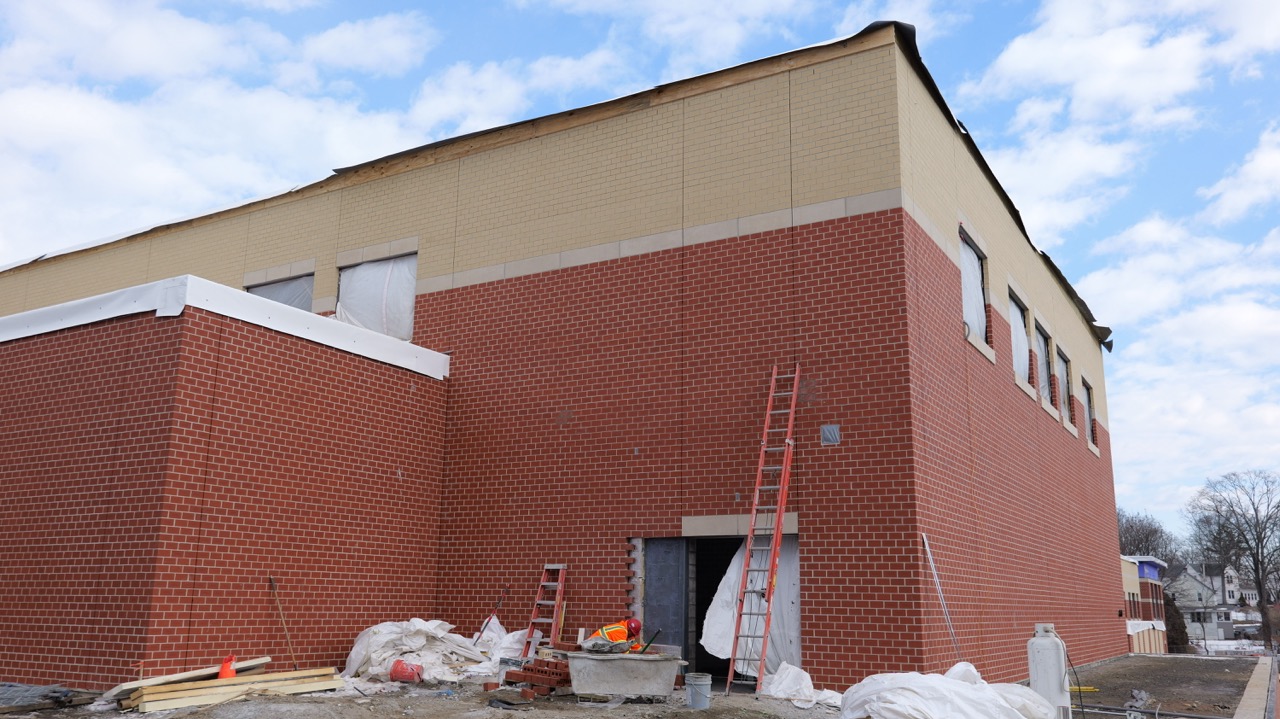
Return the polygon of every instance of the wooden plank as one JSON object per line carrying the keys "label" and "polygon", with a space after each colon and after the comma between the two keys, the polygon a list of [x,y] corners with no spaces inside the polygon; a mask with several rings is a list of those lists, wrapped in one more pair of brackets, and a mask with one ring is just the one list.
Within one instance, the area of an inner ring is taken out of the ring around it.
{"label": "wooden plank", "polygon": [[306,683],[274,689],[265,688],[237,687],[230,690],[200,696],[157,701],[149,700],[141,702],[136,709],[140,712],[156,711],[194,706],[201,706],[245,699],[254,694],[297,694],[338,689],[345,685],[344,680],[340,678],[330,680]]}
{"label": "wooden plank", "polygon": [[239,676],[233,678],[186,682],[146,687],[135,690],[130,696],[135,699],[145,696],[151,696],[166,693],[211,687],[233,686],[242,684],[259,683],[325,675],[333,675],[337,670],[333,667],[311,669],[285,672]]}
{"label": "wooden plank", "polygon": [[[102,699],[109,700],[115,698],[121,694],[127,694],[138,688],[205,678],[216,676],[220,670],[221,665],[214,666],[178,673],[141,679],[118,685],[102,695]],[[237,672],[265,665],[271,661],[271,657],[261,657],[234,663],[233,666]]]}
{"label": "wooden plank", "polygon": [[274,689],[296,685],[331,680],[338,677],[331,668],[327,673],[277,681],[262,681],[229,685],[196,688],[145,695],[134,695],[119,703],[120,708],[125,709],[133,708],[144,702],[151,702],[217,694],[234,694],[244,690],[252,692],[267,689]]}

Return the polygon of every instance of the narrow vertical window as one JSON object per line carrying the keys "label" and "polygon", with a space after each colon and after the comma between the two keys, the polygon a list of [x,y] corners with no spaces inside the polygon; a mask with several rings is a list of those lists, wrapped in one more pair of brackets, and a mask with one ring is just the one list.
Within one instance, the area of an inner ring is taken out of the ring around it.
{"label": "narrow vertical window", "polygon": [[1075,420],[1071,413],[1071,407],[1070,360],[1059,350],[1056,354],[1056,372],[1058,389],[1057,398],[1057,407],[1064,417],[1071,421]]}
{"label": "narrow vertical window", "polygon": [[1051,359],[1049,353],[1049,338],[1043,329],[1037,324],[1035,331],[1036,346],[1037,380],[1037,386],[1041,399],[1052,404],[1052,397],[1050,377],[1051,373]]}
{"label": "narrow vertical window", "polygon": [[963,317],[969,336],[987,344],[987,327],[984,259],[972,244],[965,232],[961,228],[961,255],[960,260],[962,279]]}
{"label": "narrow vertical window", "polygon": [[1086,382],[1082,380],[1083,403],[1084,415],[1084,429],[1089,442],[1095,445],[1097,444],[1097,434],[1095,430],[1095,413],[1093,391],[1091,386]]}
{"label": "narrow vertical window", "polygon": [[1010,317],[1012,348],[1012,361],[1016,379],[1023,384],[1029,384],[1030,360],[1030,352],[1028,340],[1027,310],[1019,300],[1011,294],[1010,299]]}

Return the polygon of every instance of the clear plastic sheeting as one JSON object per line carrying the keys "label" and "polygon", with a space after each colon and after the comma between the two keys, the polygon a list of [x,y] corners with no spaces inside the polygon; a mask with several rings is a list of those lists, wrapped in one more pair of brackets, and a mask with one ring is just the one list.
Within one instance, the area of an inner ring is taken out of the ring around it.
{"label": "clear plastic sheeting", "polygon": [[349,654],[342,676],[366,678],[387,681],[393,664],[399,659],[408,664],[422,667],[421,678],[425,681],[440,681],[457,682],[460,678],[449,665],[467,662],[481,663],[489,660],[478,648],[472,645],[472,640],[450,633],[454,626],[442,621],[414,618],[405,622],[385,622],[366,629],[359,634]]}
{"label": "clear plastic sheeting", "polygon": [[[766,675],[776,673],[784,663],[797,667],[801,666],[798,553],[798,542],[796,536],[784,536],[779,556],[766,661]],[[734,635],[735,607],[741,580],[745,550],[745,540],[736,553],[719,585],[706,615],[700,643],[711,655],[727,659],[731,654]],[[744,640],[737,654],[744,658],[736,661],[735,672],[745,676],[757,676],[761,640]],[[761,596],[752,590],[764,589],[767,572],[751,572],[749,576],[748,592],[744,604],[744,612],[763,612],[765,605]],[[765,617],[761,616],[743,616],[740,634],[762,634]],[[769,552],[755,552],[751,568],[766,568]]]}
{"label": "clear plastic sheeting", "polygon": [[412,337],[414,301],[416,293],[417,255],[409,255],[403,257],[367,262],[340,270],[336,317],[343,322],[408,341]]}
{"label": "clear plastic sheeting", "polygon": [[1162,621],[1126,620],[1127,635],[1134,635],[1150,629],[1155,629],[1161,631],[1166,631],[1166,624]]}
{"label": "clear plastic sheeting", "polygon": [[313,297],[314,275],[306,276],[277,281],[248,288],[246,291],[256,296],[272,300],[311,313],[313,305]]}
{"label": "clear plastic sheeting", "polygon": [[842,698],[840,719],[1054,719],[1056,712],[1049,702],[1025,686],[1014,684],[989,684],[982,680],[975,667],[967,662],[961,662],[944,674],[895,673],[873,675],[846,690]]}
{"label": "clear plastic sheeting", "polygon": [[840,693],[830,690],[815,691],[810,675],[797,667],[784,663],[775,672],[765,677],[761,687],[761,694],[775,698],[791,701],[798,708],[809,709],[818,704],[839,709],[842,698]]}

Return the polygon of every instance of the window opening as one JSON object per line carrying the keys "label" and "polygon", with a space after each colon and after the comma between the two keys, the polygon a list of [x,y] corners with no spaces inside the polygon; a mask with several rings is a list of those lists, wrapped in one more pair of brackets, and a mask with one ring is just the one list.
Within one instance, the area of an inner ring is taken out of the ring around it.
{"label": "window opening", "polygon": [[1051,378],[1051,360],[1049,352],[1050,338],[1038,324],[1035,329],[1037,374],[1036,380],[1039,393],[1044,401],[1052,403]]}
{"label": "window opening", "polygon": [[1010,298],[1010,316],[1012,347],[1012,358],[1015,375],[1018,381],[1024,384],[1029,384],[1030,360],[1030,352],[1028,338],[1027,312],[1025,306],[1011,293]]}
{"label": "window opening", "polygon": [[313,307],[313,301],[314,274],[257,285],[245,288],[248,293],[300,309],[311,312]]}
{"label": "window opening", "polygon": [[1057,395],[1056,405],[1060,412],[1072,422],[1074,422],[1074,414],[1071,409],[1070,399],[1071,395],[1070,370],[1070,360],[1059,350],[1056,354]]}
{"label": "window opening", "polygon": [[340,321],[406,340],[412,337],[417,261],[416,254],[389,259],[367,262],[340,270],[337,308],[336,315]]}
{"label": "window opening", "polygon": [[1084,429],[1087,434],[1088,441],[1092,444],[1097,445],[1097,434],[1095,428],[1095,419],[1093,397],[1093,391],[1090,385],[1086,382],[1082,381],[1084,412]]}
{"label": "window opening", "polygon": [[963,316],[970,337],[976,338],[988,345],[987,333],[985,260],[962,228],[960,231]]}

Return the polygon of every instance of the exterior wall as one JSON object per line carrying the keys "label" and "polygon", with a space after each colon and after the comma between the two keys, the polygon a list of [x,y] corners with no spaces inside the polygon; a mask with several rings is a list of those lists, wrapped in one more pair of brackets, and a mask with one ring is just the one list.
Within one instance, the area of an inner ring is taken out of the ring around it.
{"label": "exterior wall", "polygon": [[[769,370],[774,364],[800,362],[804,377],[790,509],[798,515],[804,662],[819,685],[841,688],[871,672],[943,669],[955,660],[919,536],[929,534],[965,656],[995,682],[1025,675],[1025,639],[1034,622],[1054,622],[1081,663],[1125,652],[1119,584],[1101,355],[1080,315],[1030,247],[885,30],[807,64],[784,60],[652,91],[587,123],[548,118],[484,136],[378,163],[291,194],[0,274],[0,312],[47,305],[89,286],[96,292],[186,271],[231,285],[314,267],[317,310],[333,303],[339,264],[416,249],[419,263],[414,343],[452,354],[446,436],[439,434],[443,387],[218,317],[191,311],[173,382],[171,452],[155,543],[157,596],[145,657],[149,669],[206,664],[232,648],[283,657],[265,577],[277,575],[303,662],[337,662],[362,626],[421,613],[477,628],[505,584],[513,589],[504,618],[521,620],[542,563],[569,563],[567,628],[592,627],[624,616],[633,600],[630,537],[679,537],[684,520],[748,513]],[[1076,392],[1081,374],[1095,387],[1099,442],[1012,380],[1006,300],[1012,285],[1071,358]],[[993,347],[962,337],[957,223],[963,223],[988,256]],[[841,445],[821,447],[819,427],[841,425]]]}
{"label": "exterior wall", "polygon": [[341,175],[292,193],[128,238],[105,246],[43,260],[0,273],[0,314],[8,314],[182,274],[191,274],[237,288],[280,267],[315,267],[314,310],[330,311],[337,291],[339,257],[395,242],[418,248],[419,293],[560,267],[563,255],[629,240],[650,239],[695,228],[715,239],[737,235],[740,218],[764,219],[770,230],[792,225],[791,208],[898,188],[897,98],[891,29],[788,59],[766,61],[655,90],[596,109],[575,110],[577,116],[514,126],[462,144],[422,152],[410,163]]}
{"label": "exterior wall", "polygon": [[[538,569],[545,562],[568,563],[568,632],[625,617],[630,599],[628,537],[680,537],[683,518],[748,513],[770,370],[775,363],[801,362],[804,389],[796,426],[800,444],[788,508],[798,514],[804,661],[818,682],[834,687],[875,671],[916,669],[919,665],[919,556],[913,523],[903,282],[900,211],[886,211],[420,296],[415,341],[452,354],[442,573],[440,604],[445,619],[462,626],[478,625],[505,584],[512,584],[508,615],[519,617],[531,605]],[[841,423],[845,440],[837,447],[819,447],[819,426]]]}
{"label": "exterior wall", "polygon": [[[920,531],[928,533],[962,651],[991,682],[1021,678],[1025,672],[1025,646],[1010,639],[1031,634],[1035,623],[1052,621],[1078,664],[1124,653],[1123,587],[1115,563],[1120,551],[1109,509],[1115,507],[1107,433],[1100,433],[1101,455],[1093,453],[1080,433],[1069,432],[1013,379],[1010,363],[1010,329],[999,314],[992,312],[995,363],[965,340],[960,325],[962,314],[960,271],[941,249],[908,215],[905,236],[912,400],[911,412]],[[924,595],[924,671],[944,670],[957,660],[936,594],[929,586]]]}
{"label": "exterior wall", "polygon": [[0,680],[86,687],[105,673],[123,677],[141,656],[150,624],[150,594],[157,558],[154,539],[161,523],[181,331],[180,324],[133,316],[0,344],[0,464],[0,661]]}
{"label": "exterior wall", "polygon": [[1168,644],[1166,632],[1155,629],[1147,629],[1130,636],[1130,649],[1132,653],[1155,654],[1168,654]]}
{"label": "exterior wall", "polygon": [[[973,158],[960,135],[938,109],[918,75],[910,67],[900,51],[896,51],[901,138],[903,205],[922,228],[958,264],[959,247],[957,225],[962,225],[987,257],[987,297],[995,314],[1004,319],[1003,340],[1008,343],[1009,292],[1013,290],[1028,307],[1030,316],[1044,327],[1054,342],[1070,358],[1072,391],[1077,403],[1083,402],[1082,378],[1094,389],[1095,415],[1102,429],[1109,427],[1101,347],[1072,301],[1061,289],[1051,272],[1014,221],[996,191]],[[1069,417],[1059,417],[1064,427],[1073,428]],[[1052,416],[1058,411],[1046,405],[1046,409]],[[1006,361],[1004,366],[1012,372],[1012,365]]]}
{"label": "exterior wall", "polygon": [[274,575],[300,666],[340,664],[359,630],[381,621],[434,613],[445,390],[442,382],[191,307],[175,319],[136,315],[2,344],[4,427],[0,545],[6,558],[0,641],[4,679],[103,688],[135,676],[138,661],[149,675],[218,663],[230,651],[244,656],[271,655],[282,664],[293,663],[267,579]]}

